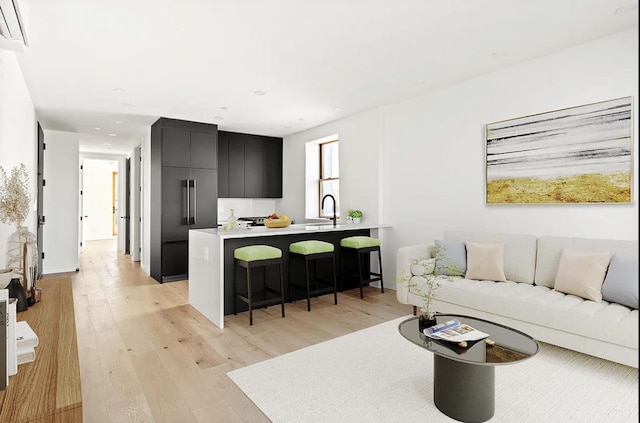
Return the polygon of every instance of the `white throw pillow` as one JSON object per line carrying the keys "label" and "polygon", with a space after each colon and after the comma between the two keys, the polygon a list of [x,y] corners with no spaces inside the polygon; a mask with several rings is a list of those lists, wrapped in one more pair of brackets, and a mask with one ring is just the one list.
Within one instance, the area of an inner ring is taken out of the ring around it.
{"label": "white throw pillow", "polygon": [[506,277],[504,271],[504,244],[487,244],[466,241],[467,261],[467,269],[465,277],[467,279],[499,281],[506,281]]}
{"label": "white throw pillow", "polygon": [[412,261],[411,267],[411,271],[412,275],[417,276],[421,276],[425,274],[433,274],[435,269],[435,259],[433,258],[425,259],[427,258],[417,259]]}
{"label": "white throw pillow", "polygon": [[602,293],[601,291],[607,269],[611,259],[611,254],[607,252],[599,253],[587,253],[570,250],[565,248],[562,252],[558,269],[555,280],[555,290],[561,292],[577,296],[586,299],[598,302],[602,302]]}

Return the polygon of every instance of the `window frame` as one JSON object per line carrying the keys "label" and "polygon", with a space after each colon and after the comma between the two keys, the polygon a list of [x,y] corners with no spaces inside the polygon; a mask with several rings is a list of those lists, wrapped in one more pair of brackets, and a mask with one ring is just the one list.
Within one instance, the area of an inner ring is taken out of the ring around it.
{"label": "window frame", "polygon": [[[339,181],[340,177],[334,177],[324,178],[324,151],[324,146],[329,144],[338,143],[339,139],[332,140],[318,144],[319,150],[319,168],[318,193],[318,216],[321,218],[332,218],[332,215],[324,215],[322,208],[322,186],[323,182],[328,182]],[[336,218],[339,218],[339,210],[336,216]]]}

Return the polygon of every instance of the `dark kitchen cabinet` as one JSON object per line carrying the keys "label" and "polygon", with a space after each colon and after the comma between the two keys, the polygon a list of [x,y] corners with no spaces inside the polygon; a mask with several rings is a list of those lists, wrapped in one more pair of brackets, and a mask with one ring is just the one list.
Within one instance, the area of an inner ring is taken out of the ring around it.
{"label": "dark kitchen cabinet", "polygon": [[262,184],[264,167],[263,164],[263,146],[261,141],[245,141],[244,148],[244,194],[246,198],[259,198],[263,196]]}
{"label": "dark kitchen cabinet", "polygon": [[213,228],[217,227],[218,169],[217,153],[218,149],[217,125],[161,118],[151,126],[151,164],[150,251],[151,276],[159,282],[187,279],[188,275],[188,238],[190,229]]}
{"label": "dark kitchen cabinet", "polygon": [[228,198],[245,198],[245,177],[244,142],[240,142],[231,140],[229,143],[229,156],[228,154],[229,169],[228,180],[229,178],[228,193]]}
{"label": "dark kitchen cabinet", "polygon": [[218,139],[217,151],[218,161],[218,196],[221,198],[229,198],[229,162],[228,158],[229,150],[229,140],[219,134]]}
{"label": "dark kitchen cabinet", "polygon": [[277,142],[269,143],[264,143],[262,152],[264,165],[263,172],[263,197],[270,198],[282,198],[283,168],[283,156],[282,140],[278,144]]}
{"label": "dark kitchen cabinet", "polygon": [[[218,161],[220,175],[219,182],[219,198],[282,198],[282,138],[270,137],[255,135],[220,131],[218,141],[219,156]],[[226,175],[221,174],[226,170]]]}

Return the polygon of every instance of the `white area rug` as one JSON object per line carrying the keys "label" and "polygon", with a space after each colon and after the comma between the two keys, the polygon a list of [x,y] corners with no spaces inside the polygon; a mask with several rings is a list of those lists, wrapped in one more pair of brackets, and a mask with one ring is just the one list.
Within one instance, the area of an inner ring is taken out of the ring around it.
{"label": "white area rug", "polygon": [[[433,403],[433,354],[403,338],[396,327],[407,316],[230,372],[229,376],[272,422],[455,422],[438,410]],[[496,367],[496,395],[495,414],[490,422],[638,422],[638,370],[546,344],[542,344],[537,356],[517,364]]]}

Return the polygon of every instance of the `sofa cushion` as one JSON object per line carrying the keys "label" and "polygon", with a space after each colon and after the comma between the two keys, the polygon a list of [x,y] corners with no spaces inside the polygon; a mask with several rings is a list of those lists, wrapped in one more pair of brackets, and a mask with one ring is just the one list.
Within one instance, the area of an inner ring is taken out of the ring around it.
{"label": "sofa cushion", "polygon": [[485,280],[502,281],[506,281],[504,270],[504,243],[498,244],[489,244],[466,241],[467,259],[467,266],[466,279]]}
{"label": "sofa cushion", "polygon": [[440,287],[435,293],[434,311],[448,313],[446,303],[462,306],[549,328],[632,348],[638,349],[638,310],[632,310],[616,303],[588,301],[572,295],[568,295],[546,287],[513,282],[475,281],[464,279],[449,280],[439,276],[438,281]]}
{"label": "sofa cushion", "polygon": [[610,260],[611,256],[608,252],[600,253],[586,253],[578,252],[568,249],[563,249],[554,285],[554,289],[561,292],[578,296],[582,298],[598,302],[602,301],[602,296],[601,289]]}
{"label": "sofa cushion", "polygon": [[638,241],[627,241],[600,239],[577,238],[546,236],[538,237],[538,250],[535,271],[535,284],[553,288],[563,248],[568,248],[575,251],[586,252],[606,252],[631,258],[638,257]]}
{"label": "sofa cushion", "polygon": [[639,288],[638,283],[639,279],[638,262],[638,257],[631,258],[616,254],[612,258],[602,288],[602,296],[605,301],[618,303],[637,310],[639,307]]}
{"label": "sofa cushion", "polygon": [[465,275],[467,267],[466,262],[466,248],[464,242],[456,241],[451,241],[435,240],[434,257],[435,255],[436,265],[435,274],[447,276],[461,276]]}
{"label": "sofa cushion", "polygon": [[482,243],[505,243],[504,256],[504,272],[507,280],[533,284],[534,280],[536,261],[537,238],[531,235],[509,234],[469,231],[445,231],[444,236],[444,240],[452,240],[477,242]]}

